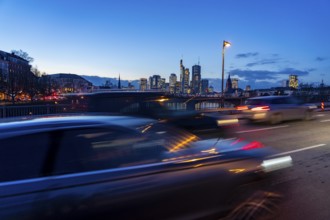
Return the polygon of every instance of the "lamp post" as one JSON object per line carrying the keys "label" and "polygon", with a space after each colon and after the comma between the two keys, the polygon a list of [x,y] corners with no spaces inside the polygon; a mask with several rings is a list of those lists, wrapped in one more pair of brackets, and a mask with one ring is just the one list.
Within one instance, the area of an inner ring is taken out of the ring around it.
{"label": "lamp post", "polygon": [[225,55],[225,48],[231,46],[230,42],[226,41],[223,41],[222,54],[222,79],[221,94],[221,108],[225,107],[224,106],[224,87],[223,89],[224,85],[224,65],[225,57],[224,59]]}

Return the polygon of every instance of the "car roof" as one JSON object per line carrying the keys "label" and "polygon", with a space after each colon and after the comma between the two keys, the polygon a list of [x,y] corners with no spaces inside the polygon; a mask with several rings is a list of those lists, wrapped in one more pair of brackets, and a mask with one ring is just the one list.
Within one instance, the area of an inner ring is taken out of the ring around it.
{"label": "car roof", "polygon": [[26,118],[18,121],[2,122],[2,124],[0,120],[0,138],[11,136],[20,135],[39,132],[62,129],[77,128],[85,127],[102,126],[113,126],[125,128],[130,129],[134,129],[138,127],[146,126],[149,124],[158,122],[155,120],[146,118],[125,116],[98,116],[80,115],[78,116],[54,116],[31,118]]}

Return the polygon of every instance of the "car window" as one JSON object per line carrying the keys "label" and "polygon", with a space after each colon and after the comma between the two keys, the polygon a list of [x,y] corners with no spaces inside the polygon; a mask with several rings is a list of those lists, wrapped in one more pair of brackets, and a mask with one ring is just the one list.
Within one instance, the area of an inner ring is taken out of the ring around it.
{"label": "car window", "polygon": [[140,164],[155,162],[154,157],[148,157],[148,150],[151,146],[146,148],[141,144],[139,144],[144,142],[143,136],[138,136],[137,133],[132,131],[100,128],[93,129],[81,129],[64,131],[62,135],[59,152],[55,165],[54,174],[62,174],[80,172],[97,170],[114,168],[125,167]]}
{"label": "car window", "polygon": [[288,104],[288,102],[287,98],[276,98],[272,100],[272,104]]}
{"label": "car window", "polygon": [[42,171],[45,160],[49,147],[49,137],[47,133],[37,134],[26,135],[18,137],[14,137],[6,139],[1,141],[0,150],[1,148],[0,161],[0,182],[5,181],[23,180],[24,179],[36,178],[42,176]]}

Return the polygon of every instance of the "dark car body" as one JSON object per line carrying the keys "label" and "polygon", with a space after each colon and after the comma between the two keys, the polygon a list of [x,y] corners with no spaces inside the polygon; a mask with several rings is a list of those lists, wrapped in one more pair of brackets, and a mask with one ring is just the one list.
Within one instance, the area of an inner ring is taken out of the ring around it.
{"label": "dark car body", "polygon": [[311,120],[314,116],[314,111],[316,106],[304,104],[298,99],[292,96],[261,96],[247,99],[245,106],[241,106],[239,107],[242,111],[243,116],[255,122],[268,122],[272,124],[276,124],[285,121],[301,119],[304,120]]}
{"label": "dark car body", "polygon": [[113,91],[111,92],[98,92],[82,94],[69,94],[65,96],[64,103],[70,103],[75,110],[86,112],[119,114],[124,115],[139,116],[151,118],[158,120],[163,120],[168,123],[184,129],[195,134],[201,134],[206,132],[210,133],[211,132],[218,136],[226,137],[230,136],[232,132],[232,127],[238,126],[238,120],[228,120],[227,116],[215,113],[205,113],[197,111],[193,108],[189,108],[191,100],[179,100],[176,98],[171,97],[162,92],[132,92],[128,91],[124,92]]}
{"label": "dark car body", "polygon": [[54,117],[22,121],[0,123],[0,219],[156,219],[183,218],[194,219],[228,211],[231,207],[228,202],[231,201],[237,189],[254,181],[256,176],[268,170],[263,165],[268,156],[273,152],[269,149],[256,142],[247,142],[240,140],[199,140],[195,135],[173,128],[168,129],[166,125],[150,119],[121,116],[78,116],[73,117]]}

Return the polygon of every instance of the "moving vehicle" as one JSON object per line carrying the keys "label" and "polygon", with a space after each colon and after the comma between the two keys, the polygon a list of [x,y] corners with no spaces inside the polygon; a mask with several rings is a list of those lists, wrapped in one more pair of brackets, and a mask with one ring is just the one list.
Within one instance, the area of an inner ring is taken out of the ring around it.
{"label": "moving vehicle", "polygon": [[296,98],[292,96],[261,96],[247,99],[245,106],[239,106],[238,109],[242,111],[243,117],[255,122],[268,122],[271,124],[277,124],[283,122],[281,121],[295,120],[299,119],[304,120],[310,120],[314,118],[314,112],[317,106],[305,104],[300,101]]}
{"label": "moving vehicle", "polygon": [[196,218],[227,213],[232,208],[241,201],[243,193],[234,196],[241,188],[244,193],[250,184],[256,187],[256,181],[265,174],[291,165],[291,158],[286,157],[276,158],[268,158],[274,151],[258,142],[249,142],[238,139],[234,140],[215,139],[201,140],[196,136],[183,130],[177,129],[151,119],[122,116],[64,116],[32,119],[16,122],[5,122],[0,124],[0,219],[141,219]]}
{"label": "moving vehicle", "polygon": [[113,91],[109,92],[100,92],[80,94],[67,94],[63,103],[71,104],[71,106],[75,111],[99,113],[106,113],[135,116],[139,116],[151,118],[158,120],[162,120],[167,123],[174,125],[195,134],[202,135],[207,132],[209,134],[211,131],[215,136],[228,137],[232,132],[232,128],[238,125],[238,120],[233,118],[228,118],[228,116],[215,113],[205,113],[190,109],[181,109],[182,106],[188,107],[189,101],[183,104],[183,100],[178,100],[172,97],[168,96],[163,92],[119,91]]}

